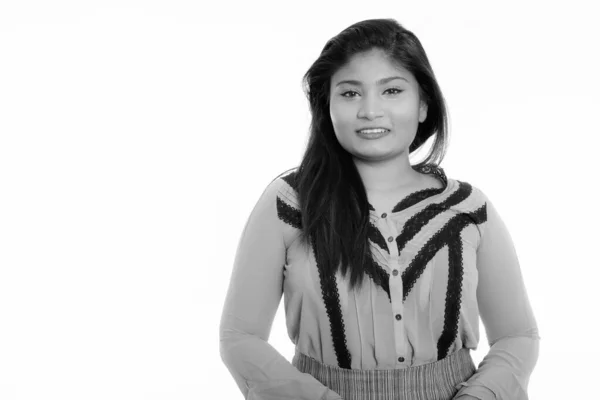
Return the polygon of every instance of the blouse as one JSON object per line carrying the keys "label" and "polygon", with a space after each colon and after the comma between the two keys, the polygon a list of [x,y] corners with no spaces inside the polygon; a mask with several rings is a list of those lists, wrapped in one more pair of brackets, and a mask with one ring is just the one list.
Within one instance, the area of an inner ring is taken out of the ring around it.
{"label": "blouse", "polygon": [[435,362],[465,347],[476,351],[479,341],[479,316],[484,326],[490,348],[472,377],[456,386],[455,400],[469,395],[481,400],[526,400],[529,379],[538,357],[540,335],[527,294],[515,248],[507,228],[490,199],[474,185],[447,177],[442,167],[431,164],[420,170],[439,179],[444,187],[415,191],[399,201],[392,210],[376,210],[369,202],[368,238],[375,270],[382,278],[378,286],[370,276],[359,290],[352,290],[338,269],[334,279],[321,279],[314,252],[300,245],[301,219],[295,181],[297,169],[286,171],[266,187],[248,218],[239,241],[219,327],[221,358],[246,399],[340,400],[341,396],[309,374],[300,372],[268,342],[273,321],[283,294],[287,331],[296,350],[325,364],[341,368],[362,369],[402,369]]}

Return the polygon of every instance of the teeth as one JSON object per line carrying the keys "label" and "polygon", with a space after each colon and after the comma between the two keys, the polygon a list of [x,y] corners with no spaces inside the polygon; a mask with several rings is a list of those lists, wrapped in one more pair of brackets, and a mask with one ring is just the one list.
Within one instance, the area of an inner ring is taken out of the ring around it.
{"label": "teeth", "polygon": [[365,129],[358,132],[367,133],[382,133],[388,131],[385,129]]}

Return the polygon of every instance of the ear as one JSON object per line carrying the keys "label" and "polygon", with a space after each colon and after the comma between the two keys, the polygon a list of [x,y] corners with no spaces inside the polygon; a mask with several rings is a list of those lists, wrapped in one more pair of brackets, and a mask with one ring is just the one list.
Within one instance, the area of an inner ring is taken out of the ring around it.
{"label": "ear", "polygon": [[421,103],[419,110],[419,122],[421,123],[426,120],[428,108],[428,104],[423,101],[419,102]]}

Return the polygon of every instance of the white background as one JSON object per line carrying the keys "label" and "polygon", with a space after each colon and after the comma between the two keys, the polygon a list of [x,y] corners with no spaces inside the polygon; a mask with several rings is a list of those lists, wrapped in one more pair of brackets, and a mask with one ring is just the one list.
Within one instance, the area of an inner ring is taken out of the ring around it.
{"label": "white background", "polygon": [[[530,379],[530,399],[596,399],[598,362],[598,226],[598,145],[599,71],[597,15],[588,2],[374,1],[255,2],[139,1],[12,1],[0,2],[0,400],[27,399],[243,399],[220,357],[218,327],[238,241],[248,216],[265,187],[280,173],[299,164],[308,133],[308,105],[301,88],[301,77],[316,58],[327,40],[355,22],[371,18],[394,18],[417,35],[426,50],[450,109],[451,144],[442,165],[448,176],[477,185],[492,199],[512,234],[542,339],[538,363]],[[286,331],[282,300],[269,341],[290,361],[294,350]],[[477,364],[489,349],[482,325],[479,349],[472,354]]]}

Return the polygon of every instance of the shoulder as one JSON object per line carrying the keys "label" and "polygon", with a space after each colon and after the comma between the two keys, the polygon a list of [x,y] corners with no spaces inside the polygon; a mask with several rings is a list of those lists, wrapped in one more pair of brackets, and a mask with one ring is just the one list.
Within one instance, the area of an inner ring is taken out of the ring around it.
{"label": "shoulder", "polygon": [[294,208],[298,208],[299,204],[297,198],[297,187],[296,180],[298,169],[298,167],[294,167],[283,172],[273,179],[269,186],[273,188],[273,190],[280,201],[282,201]]}
{"label": "shoulder", "polygon": [[448,209],[451,214],[457,218],[458,223],[465,226],[472,225],[480,238],[483,235],[485,224],[487,220],[488,208],[488,204],[489,200],[485,192],[476,184],[470,181],[448,177],[448,190],[441,204],[443,207]]}
{"label": "shoulder", "polygon": [[488,207],[488,204],[490,201],[487,195],[484,190],[482,190],[480,186],[476,185],[477,184],[468,183],[471,188],[471,197],[473,198],[473,202],[477,207],[477,209],[482,209],[485,214]]}
{"label": "shoulder", "polygon": [[447,190],[449,198],[454,199],[450,201],[461,210],[464,211],[473,210],[485,205],[488,200],[486,193],[482,190],[478,184],[471,181],[448,176],[444,172],[441,168],[438,169],[442,171],[441,175],[447,183]]}
{"label": "shoulder", "polygon": [[302,221],[300,207],[297,195],[297,189],[296,180],[298,167],[285,171],[277,176],[271,183],[276,197],[276,202],[277,218],[283,225],[283,229],[284,241],[286,249],[298,238],[299,231],[302,229]]}

